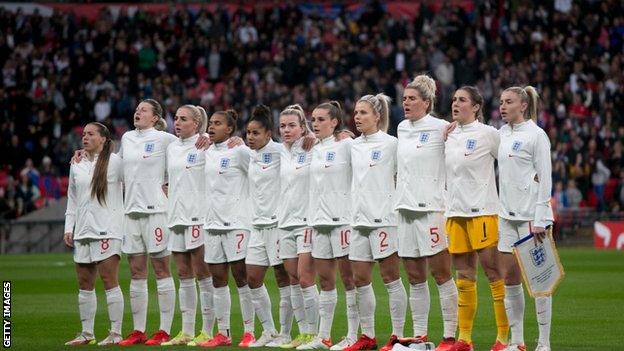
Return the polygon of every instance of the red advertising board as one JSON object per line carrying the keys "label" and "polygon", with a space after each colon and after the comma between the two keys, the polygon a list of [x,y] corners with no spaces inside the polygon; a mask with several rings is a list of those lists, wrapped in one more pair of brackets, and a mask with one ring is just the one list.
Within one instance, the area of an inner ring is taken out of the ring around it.
{"label": "red advertising board", "polygon": [[595,248],[604,249],[609,249],[624,250],[624,221],[596,221],[594,224],[594,244]]}

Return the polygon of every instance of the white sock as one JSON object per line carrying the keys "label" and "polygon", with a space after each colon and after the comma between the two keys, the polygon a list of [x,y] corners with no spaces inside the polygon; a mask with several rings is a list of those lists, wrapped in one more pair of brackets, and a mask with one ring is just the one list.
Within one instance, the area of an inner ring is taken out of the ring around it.
{"label": "white sock", "polygon": [[319,310],[320,320],[319,327],[318,336],[324,339],[330,338],[336,304],[337,304],[337,293],[336,289],[328,291],[321,291],[319,298]]}
{"label": "white sock", "polygon": [[78,299],[78,303],[80,316],[82,327],[82,332],[94,335],[94,321],[97,308],[97,300],[95,290],[79,290]]}
{"label": "white sock", "polygon": [[131,309],[133,317],[134,330],[145,332],[146,326],[146,322],[148,299],[148,288],[146,279],[131,279],[130,288],[130,297]]}
{"label": "white sock", "polygon": [[371,284],[361,287],[357,287],[357,302],[360,321],[362,333],[371,338],[375,338],[375,323],[374,318],[375,314],[376,302],[373,289]]}
{"label": "white sock", "polygon": [[212,282],[212,277],[208,277],[198,281],[199,291],[199,298],[201,306],[202,316],[202,331],[206,332],[207,334],[212,335],[215,317],[214,303],[213,300],[214,290]]}
{"label": "white sock", "polygon": [[306,322],[305,315],[304,304],[302,290],[299,284],[295,285],[291,285],[291,300],[292,308],[296,322],[297,322],[300,334],[308,333],[308,326]]}
{"label": "white sock", "polygon": [[415,284],[410,284],[410,292],[409,301],[411,310],[413,325],[413,336],[423,336],[427,335],[428,329],[428,317],[430,309],[430,294],[427,282]]}
{"label": "white sock", "polygon": [[385,285],[389,295],[390,312],[392,323],[392,334],[398,337],[403,337],[403,333],[407,304],[407,294],[404,286],[400,278],[395,281]]}
{"label": "white sock", "polygon": [[214,301],[215,313],[218,326],[218,332],[226,336],[230,336],[230,324],[231,302],[231,298],[229,289],[227,285],[226,286],[217,288],[216,286],[214,289]]}
{"label": "white sock", "polygon": [[293,311],[291,297],[291,290],[290,286],[289,286],[279,288],[280,299],[279,310],[280,330],[280,334],[286,335],[290,335],[292,329],[293,315]]}
{"label": "white sock", "polygon": [[254,333],[254,322],[255,316],[251,293],[248,284],[242,287],[238,287],[238,292],[241,312],[241,316],[243,320],[244,328],[245,333]]}
{"label": "white sock", "polygon": [[505,285],[505,292],[504,303],[510,327],[511,335],[511,344],[524,344],[523,331],[523,326],[525,302],[522,284],[507,286],[509,285]]}
{"label": "white sock", "polygon": [[124,298],[121,290],[119,286],[108,290],[106,290],[106,295],[109,318],[111,323],[110,331],[119,335],[121,335],[123,318],[124,310]]}
{"label": "white sock", "polygon": [[265,285],[262,285],[258,288],[254,289],[250,289],[255,313],[263,326],[263,330],[275,334],[276,332],[271,310],[271,303],[269,295]]}
{"label": "white sock", "polygon": [[305,318],[308,325],[308,334],[314,335],[318,334],[319,310],[319,293],[315,284],[311,286],[306,288],[302,288],[303,299],[305,311]]}
{"label": "white sock", "polygon": [[437,285],[439,294],[440,304],[442,312],[444,333],[443,334],[443,338],[448,338],[455,337],[458,323],[458,291],[454,279],[452,278],[440,285]]}
{"label": "white sock", "polygon": [[346,304],[347,316],[348,328],[347,337],[353,340],[357,340],[358,329],[360,322],[358,310],[357,300],[356,289],[352,289],[345,292],[346,296]]}
{"label": "white sock", "polygon": [[169,278],[157,279],[157,285],[158,299],[160,314],[160,330],[170,333],[172,323],[175,309],[175,295],[176,295],[174,282],[172,277],[167,277]]}
{"label": "white sock", "polygon": [[182,316],[182,332],[193,337],[195,334],[195,324],[197,304],[197,290],[194,277],[189,279],[180,279],[179,290],[179,303]]}
{"label": "white sock", "polygon": [[552,307],[552,295],[547,297],[537,297],[535,300],[536,311],[539,333],[539,343],[545,346],[550,347],[550,331],[551,327]]}

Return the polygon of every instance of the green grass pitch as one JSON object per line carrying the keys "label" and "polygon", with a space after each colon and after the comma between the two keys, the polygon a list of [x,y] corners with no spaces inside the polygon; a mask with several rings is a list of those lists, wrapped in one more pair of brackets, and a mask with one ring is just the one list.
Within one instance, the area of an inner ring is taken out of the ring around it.
{"label": "green grass pitch", "polygon": [[[624,349],[624,338],[622,334],[624,318],[624,253],[589,249],[564,248],[559,251],[566,273],[566,277],[555,294],[553,308],[552,350],[611,350]],[[64,349],[63,343],[76,335],[80,328],[77,304],[77,284],[71,254],[48,254],[44,255],[0,255],[0,278],[12,281],[12,350],[53,350]],[[473,332],[475,350],[488,350],[495,338],[495,328],[490,295],[487,282],[480,271],[478,287],[478,309]],[[388,309],[387,294],[376,270],[374,276],[374,288],[377,298],[376,323],[378,343],[382,345],[387,339],[391,330]],[[437,289],[430,278],[431,304],[429,335],[431,341],[439,342],[442,331],[441,319]],[[102,285],[99,280],[96,288],[98,299],[98,307],[95,329],[98,340],[103,339],[108,333],[108,320],[105,297]],[[534,350],[537,334],[533,300],[526,295],[525,339],[529,350]],[[346,333],[345,299],[339,283],[339,301],[336,312],[332,334],[335,343]],[[125,299],[124,335],[132,329],[132,323],[128,294],[129,275],[127,262],[123,258],[120,275],[121,284]],[[158,312],[155,282],[152,276],[149,285],[150,292],[148,319],[148,333],[153,333],[158,327]],[[242,327],[236,290],[232,288],[232,330],[234,342],[238,342],[242,333]],[[278,295],[274,280],[270,271],[266,283],[272,298],[274,319],[277,320]],[[180,329],[180,314],[178,310],[173,323],[172,333],[176,334]],[[408,336],[412,325],[408,307],[405,330]],[[201,317],[198,310],[197,328],[201,327]],[[98,346],[79,349],[103,349]],[[257,323],[256,330],[262,330]],[[189,349],[184,346],[176,349]],[[402,281],[407,284],[406,276]]]}

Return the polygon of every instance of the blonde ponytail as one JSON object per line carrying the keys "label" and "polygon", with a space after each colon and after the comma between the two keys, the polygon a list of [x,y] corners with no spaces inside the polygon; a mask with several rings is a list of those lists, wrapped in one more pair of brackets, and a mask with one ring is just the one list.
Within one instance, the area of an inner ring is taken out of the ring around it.
{"label": "blonde ponytail", "polygon": [[390,112],[389,107],[391,100],[392,99],[385,94],[381,93],[376,95],[366,95],[360,98],[357,102],[366,102],[371,105],[373,109],[380,119],[377,125],[380,130],[387,132],[389,125],[389,116]]}

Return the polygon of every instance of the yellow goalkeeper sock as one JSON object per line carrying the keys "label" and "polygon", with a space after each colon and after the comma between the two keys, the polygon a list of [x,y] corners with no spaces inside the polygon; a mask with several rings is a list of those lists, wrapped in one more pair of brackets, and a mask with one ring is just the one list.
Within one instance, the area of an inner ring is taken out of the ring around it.
{"label": "yellow goalkeeper sock", "polygon": [[489,284],[490,286],[493,302],[494,311],[497,329],[497,340],[506,345],[508,341],[509,329],[509,324],[505,309],[504,300],[505,291],[504,284],[504,280],[497,280]]}
{"label": "yellow goalkeeper sock", "polygon": [[462,279],[457,279],[458,299],[458,315],[459,335],[459,339],[471,343],[472,341],[471,336],[474,318],[476,313],[477,303],[477,299],[476,282]]}

